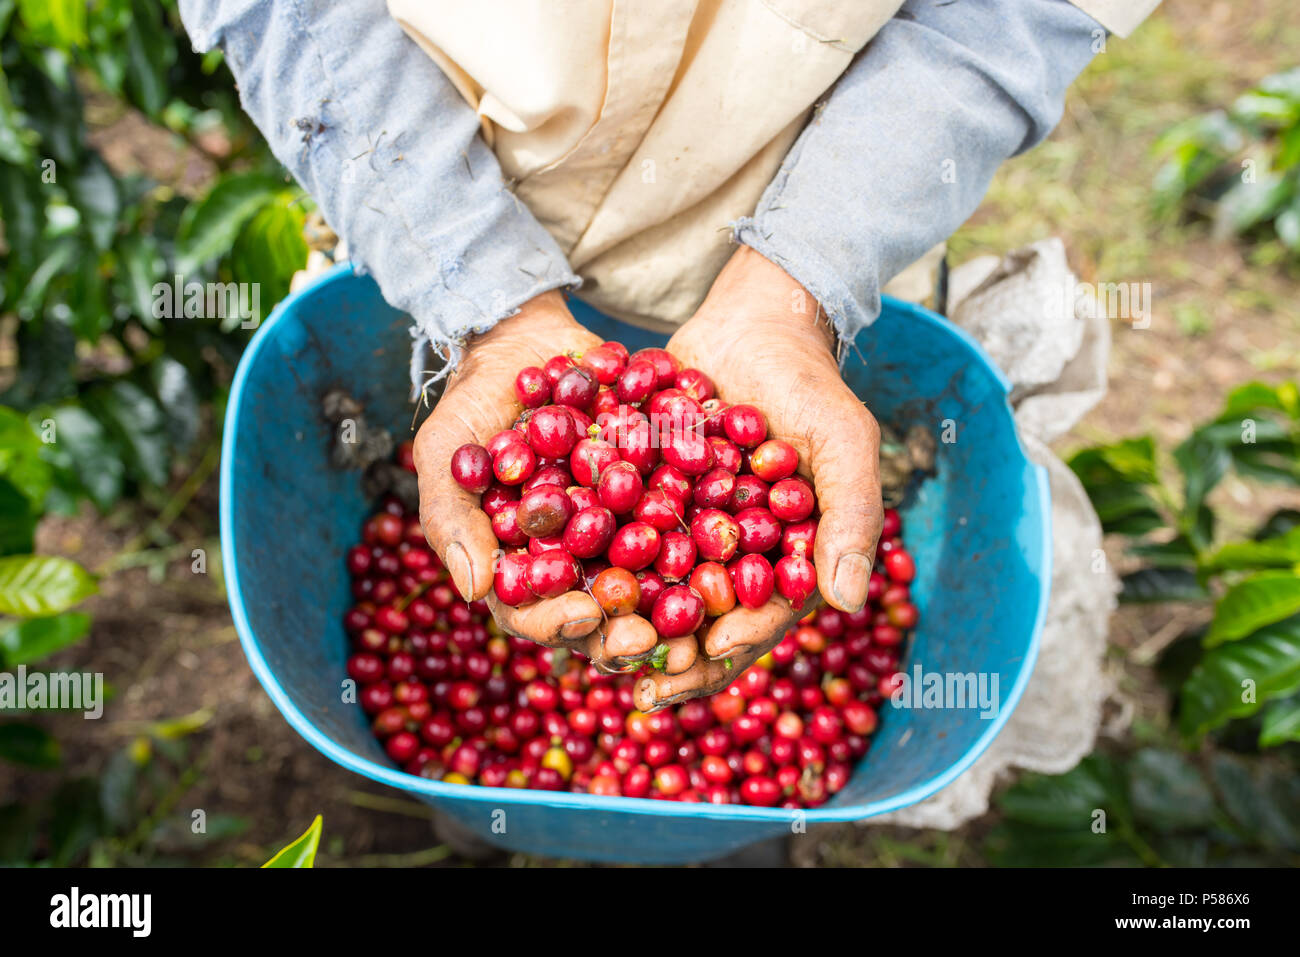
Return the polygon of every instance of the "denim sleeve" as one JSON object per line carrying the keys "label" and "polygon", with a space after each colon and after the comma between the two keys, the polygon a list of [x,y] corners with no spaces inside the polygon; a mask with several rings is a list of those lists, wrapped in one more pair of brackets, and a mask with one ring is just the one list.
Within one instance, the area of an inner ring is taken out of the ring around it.
{"label": "denim sleeve", "polygon": [[181,16],[197,51],[220,47],[237,81],[243,105],[282,162],[315,199],[328,223],[346,241],[355,265],[374,276],[387,300],[416,319],[417,337],[450,349],[454,360],[465,335],[485,330],[543,291],[580,283],[550,235],[506,186],[496,159],[479,135],[478,117],[427,54],[406,36],[381,0],[180,0]]}
{"label": "denim sleeve", "polygon": [[843,75],[792,148],[753,216],[733,223],[737,239],[783,267],[819,301],[842,336],[849,339],[878,316],[881,286],[958,228],[975,211],[1000,163],[1044,138],[1060,119],[1067,87],[1104,42],[1105,33],[1095,21],[1065,0],[908,0]]}

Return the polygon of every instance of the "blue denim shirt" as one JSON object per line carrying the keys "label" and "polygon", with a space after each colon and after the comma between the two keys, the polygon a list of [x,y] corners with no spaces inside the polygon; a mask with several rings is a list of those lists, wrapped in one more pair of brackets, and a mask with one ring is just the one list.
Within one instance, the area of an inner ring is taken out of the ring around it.
{"label": "blue denim shirt", "polygon": [[[384,0],[180,0],[181,15],[198,51],[221,47],[239,86],[242,102],[278,157],[313,197],[359,268],[373,275],[389,302],[413,316],[422,339],[450,349],[454,361],[467,334],[486,330],[543,290],[581,285],[557,244],[505,184],[495,157],[479,135],[478,117],[439,69],[388,14]],[[1097,22],[1065,0],[908,0],[842,75],[790,151],[752,216],[733,224],[735,237],[780,265],[818,299],[842,336],[851,337],[878,315],[881,285],[954,231],[975,210],[1000,162],[1042,140],[1059,120],[1067,86],[1091,59],[1103,34]]]}

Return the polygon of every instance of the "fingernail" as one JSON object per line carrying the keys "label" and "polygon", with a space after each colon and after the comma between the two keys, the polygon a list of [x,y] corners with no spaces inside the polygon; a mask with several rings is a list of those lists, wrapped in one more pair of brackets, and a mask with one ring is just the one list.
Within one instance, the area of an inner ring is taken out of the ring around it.
{"label": "fingernail", "polygon": [[600,620],[599,616],[568,621],[561,629],[561,635],[567,639],[575,639],[589,634]]}
{"label": "fingernail", "polygon": [[713,661],[724,660],[728,658],[742,656],[750,651],[751,646],[745,645],[740,645],[731,647],[721,653],[709,656],[709,660]]}
{"label": "fingernail", "polygon": [[463,599],[470,600],[473,593],[473,571],[466,551],[460,543],[454,542],[448,546],[446,565],[458,592]]}
{"label": "fingernail", "polygon": [[837,601],[845,611],[859,611],[865,603],[871,567],[870,560],[862,553],[853,552],[842,555],[837,564],[832,586],[832,590]]}

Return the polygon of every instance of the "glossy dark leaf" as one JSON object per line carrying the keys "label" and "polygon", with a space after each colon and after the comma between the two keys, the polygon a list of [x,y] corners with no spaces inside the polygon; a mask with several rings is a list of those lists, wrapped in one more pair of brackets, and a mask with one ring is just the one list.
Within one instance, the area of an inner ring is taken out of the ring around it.
{"label": "glossy dark leaf", "polygon": [[1170,750],[1147,748],[1136,753],[1128,764],[1130,797],[1136,819],[1156,830],[1169,832],[1187,828],[1199,828],[1207,826],[1213,821],[1215,808],[1214,796],[1198,771],[1183,754]]}
{"label": "glossy dark leaf", "polygon": [[40,727],[23,722],[6,721],[0,723],[0,759],[37,768],[51,768],[59,765],[61,758],[61,750],[57,741]]}
{"label": "glossy dark leaf", "polygon": [[1174,568],[1145,568],[1121,576],[1122,589],[1119,600],[1128,603],[1147,603],[1173,601],[1199,601],[1207,599],[1209,595],[1193,571]]}
{"label": "glossy dark leaf", "polygon": [[1288,769],[1256,760],[1248,761],[1222,753],[1214,753],[1209,760],[1210,778],[1216,789],[1223,808],[1244,834],[1269,846],[1300,850],[1300,780]]}
{"label": "glossy dark leaf", "polygon": [[131,472],[139,479],[156,486],[164,485],[169,477],[169,448],[166,419],[156,400],[134,383],[120,379],[107,388],[88,395],[86,401],[127,449]]}
{"label": "glossy dark leaf", "polygon": [[185,275],[230,251],[245,224],[284,189],[284,183],[276,177],[257,173],[230,174],[220,179],[209,193],[186,209],[177,239],[178,253],[177,271]]}
{"label": "glossy dark leaf", "polygon": [[96,248],[102,250],[109,248],[116,232],[121,205],[117,183],[113,175],[98,155],[91,153],[86,156],[78,169],[69,172],[66,179],[70,197],[79,210]]}
{"label": "glossy dark leaf", "polygon": [[186,368],[174,358],[163,354],[150,365],[149,373],[154,392],[165,415],[169,440],[177,450],[187,450],[196,440],[200,425],[200,401],[195,387]]}
{"label": "glossy dark leaf", "polygon": [[130,100],[147,115],[154,117],[161,113],[168,100],[167,71],[176,58],[176,43],[164,28],[161,11],[158,5],[147,0],[133,0],[131,20],[124,37],[126,65],[123,87]]}
{"label": "glossy dark leaf", "polygon": [[1254,714],[1263,702],[1288,695],[1300,688],[1300,616],[1268,626],[1249,636],[1209,649],[1183,686],[1179,701],[1179,729],[1187,739],[1198,739],[1208,731],[1227,723],[1230,719]]}
{"label": "glossy dark leaf", "polygon": [[6,478],[0,475],[0,556],[29,553],[33,550],[33,542],[38,516],[29,499]]}
{"label": "glossy dark leaf", "polygon": [[1261,748],[1275,747],[1288,742],[1300,741],[1300,696],[1293,697],[1272,702],[1265,707],[1259,740],[1259,744]]}
{"label": "glossy dark leaf", "polygon": [[90,499],[101,511],[105,511],[115,503],[122,494],[125,478],[125,471],[120,450],[114,439],[99,421],[84,409],[73,405],[58,407],[52,415],[55,421],[58,449],[67,456],[74,471]]}
{"label": "glossy dark leaf", "polygon": [[1204,641],[1208,647],[1236,640],[1251,634],[1261,628],[1300,613],[1300,576],[1292,571],[1263,571],[1235,584],[1216,603],[1214,618]]}

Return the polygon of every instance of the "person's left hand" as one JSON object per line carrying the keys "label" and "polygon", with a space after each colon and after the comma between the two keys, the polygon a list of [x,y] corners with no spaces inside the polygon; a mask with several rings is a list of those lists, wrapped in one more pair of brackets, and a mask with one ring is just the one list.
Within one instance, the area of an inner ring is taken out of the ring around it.
{"label": "person's left hand", "polygon": [[[719,395],[730,404],[751,403],[766,415],[770,436],[790,442],[800,454],[800,472],[813,480],[821,512],[813,555],[821,594],[829,604],[843,611],[856,611],[864,605],[882,519],[878,466],[879,430],[874,418],[843,381],[833,351],[833,335],[815,300],[786,272],[750,248],[742,246],[724,267],[698,311],[672,338],[667,347],[686,366],[701,369],[715,381]],[[635,690],[636,707],[646,712],[721,690],[776,644],[802,613],[777,594],[762,607],[750,610],[740,606],[715,620],[699,645],[698,655],[674,655],[688,667],[669,669],[640,679]]]}

